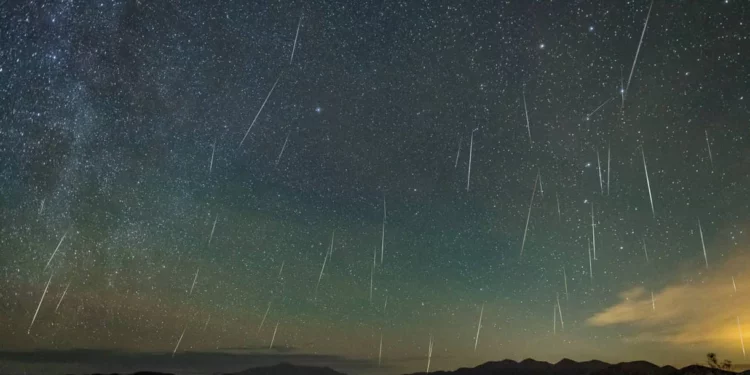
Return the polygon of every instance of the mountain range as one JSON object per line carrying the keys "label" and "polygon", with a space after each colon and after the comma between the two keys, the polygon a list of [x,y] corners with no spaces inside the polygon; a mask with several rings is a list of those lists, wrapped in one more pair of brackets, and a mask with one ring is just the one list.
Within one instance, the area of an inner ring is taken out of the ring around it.
{"label": "mountain range", "polygon": [[[738,373],[696,365],[691,365],[680,369],[670,366],[658,366],[649,362],[643,361],[624,362],[615,364],[611,364],[596,360],[577,362],[566,358],[554,364],[530,359],[526,359],[520,362],[509,360],[494,362],[488,362],[473,368],[462,368],[452,371],[441,371],[431,372],[432,375],[710,375],[734,375]],[[750,370],[740,374],[750,375]],[[424,374],[423,372],[410,375]]]}
{"label": "mountain range", "polygon": [[[624,362],[615,364],[611,364],[596,360],[577,362],[566,358],[554,364],[547,362],[526,359],[520,362],[507,360],[488,362],[472,368],[462,368],[452,371],[438,371],[430,372],[431,375],[737,375],[738,373],[711,368],[699,365],[691,365],[680,369],[670,366],[658,366],[649,362],[643,361]],[[326,367],[302,366],[285,363],[281,363],[273,366],[250,368],[239,372],[222,374],[220,375],[347,375]],[[138,372],[131,375],[173,375],[164,373],[148,372]],[[738,374],[743,375],[750,375],[750,370]],[[425,374],[424,372],[420,372],[406,375],[414,375]]]}

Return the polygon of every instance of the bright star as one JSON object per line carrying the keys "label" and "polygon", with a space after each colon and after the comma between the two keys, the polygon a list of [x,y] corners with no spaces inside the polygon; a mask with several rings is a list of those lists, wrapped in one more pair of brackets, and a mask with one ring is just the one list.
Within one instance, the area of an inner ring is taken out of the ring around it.
{"label": "bright star", "polygon": [[321,113],[322,110],[321,107],[320,108],[319,106],[315,108],[315,112],[320,113]]}

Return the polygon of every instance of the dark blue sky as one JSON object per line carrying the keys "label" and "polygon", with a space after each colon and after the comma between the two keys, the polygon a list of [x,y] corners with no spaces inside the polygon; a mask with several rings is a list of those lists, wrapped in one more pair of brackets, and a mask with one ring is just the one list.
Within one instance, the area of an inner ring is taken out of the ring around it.
{"label": "dark blue sky", "polygon": [[[654,2],[635,66],[634,60],[650,5],[649,1],[503,2],[360,1],[356,2],[175,1],[7,2],[0,7],[0,269],[4,282],[0,296],[0,347],[22,352],[90,349],[158,356],[176,351],[176,363],[158,365],[178,372],[189,354],[217,358],[240,351],[248,367],[291,356],[356,372],[389,373],[424,370],[431,334],[435,343],[430,369],[449,369],[503,358],[645,360],[678,366],[699,361],[708,350],[742,363],[741,320],[750,321],[750,307],[740,295],[750,279],[740,271],[750,260],[747,233],[750,176],[748,134],[748,4],[742,1]],[[592,239],[593,207],[597,256],[590,264],[587,245]],[[697,295],[712,295],[726,304],[711,310]],[[14,368],[27,359],[4,355],[2,360]],[[653,213],[644,168],[645,157],[653,202]],[[74,367],[51,361],[61,372]]]}

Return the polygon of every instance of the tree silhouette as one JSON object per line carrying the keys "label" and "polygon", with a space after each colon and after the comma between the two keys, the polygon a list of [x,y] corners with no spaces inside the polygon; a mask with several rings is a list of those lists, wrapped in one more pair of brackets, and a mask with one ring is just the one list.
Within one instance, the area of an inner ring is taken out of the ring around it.
{"label": "tree silhouette", "polygon": [[732,363],[731,360],[725,360],[720,363],[718,357],[715,353],[711,352],[706,355],[707,359],[707,363],[710,368],[723,370],[730,371],[732,367]]}

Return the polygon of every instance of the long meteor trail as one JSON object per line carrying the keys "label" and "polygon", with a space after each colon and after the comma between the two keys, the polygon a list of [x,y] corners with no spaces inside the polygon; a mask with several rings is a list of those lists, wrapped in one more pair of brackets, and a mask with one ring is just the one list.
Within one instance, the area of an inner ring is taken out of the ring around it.
{"label": "long meteor trail", "polygon": [[484,304],[483,304],[481,308],[480,313],[479,321],[477,327],[477,331],[475,339],[474,351],[476,352],[478,344],[479,336],[482,324],[482,323]]}
{"label": "long meteor trail", "polygon": [[57,246],[53,252],[46,265],[44,269],[45,270],[48,268],[51,263],[51,262],[58,251],[60,247],[67,235],[67,232],[65,232],[61,238]]}
{"label": "long meteor trail", "polygon": [[293,60],[294,54],[296,47],[300,29],[302,18],[302,14],[300,14],[300,18],[299,19],[295,37],[293,47],[291,54],[289,63],[291,64]]}
{"label": "long meteor trail", "polygon": [[[652,0],[650,5],[644,25],[635,56],[631,69],[631,70],[627,84],[624,94],[626,96],[629,91],[629,87],[634,71],[643,40],[652,8],[653,6],[653,0]],[[624,96],[623,101],[624,103]]]}
{"label": "long meteor trail", "polygon": [[33,326],[34,323],[47,292],[52,278],[51,274],[50,277],[48,281],[45,286],[45,288],[43,294],[40,299],[39,303],[33,317],[30,325],[28,329],[27,334],[30,334],[30,331]]}
{"label": "long meteor trail", "polygon": [[181,336],[179,338],[175,348],[174,348],[173,352],[172,357],[174,357],[180,345],[181,341],[182,340],[187,327],[187,325],[182,332]]}
{"label": "long meteor trail", "polygon": [[241,141],[238,147],[239,148],[242,146],[247,136],[252,128],[256,122],[263,109],[275,88],[277,84],[281,77],[281,75],[279,75],[261,106],[249,127],[248,128]]}

